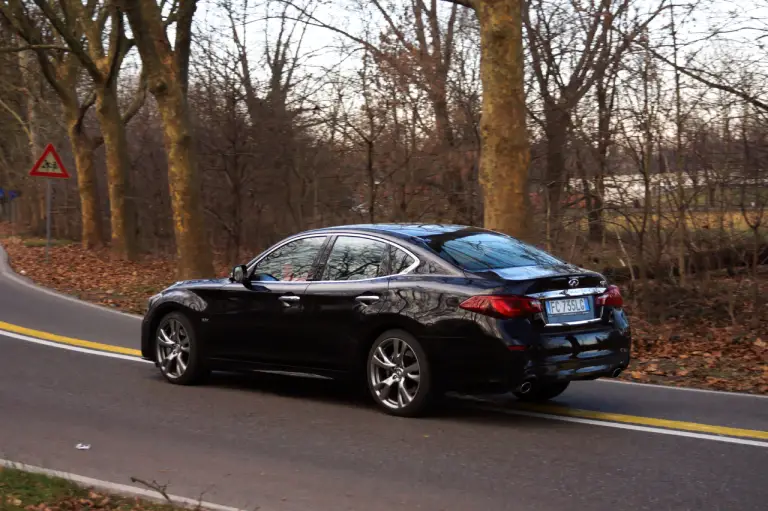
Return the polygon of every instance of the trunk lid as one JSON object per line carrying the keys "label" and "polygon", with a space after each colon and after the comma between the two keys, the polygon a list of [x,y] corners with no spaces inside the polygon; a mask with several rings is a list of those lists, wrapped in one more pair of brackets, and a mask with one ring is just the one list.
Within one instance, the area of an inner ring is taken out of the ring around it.
{"label": "trunk lid", "polygon": [[483,274],[505,282],[505,292],[538,298],[542,303],[544,311],[541,318],[547,327],[572,327],[599,321],[602,314],[601,306],[596,306],[595,298],[605,290],[607,284],[605,279],[601,274],[569,264],[547,266],[526,266],[491,270]]}

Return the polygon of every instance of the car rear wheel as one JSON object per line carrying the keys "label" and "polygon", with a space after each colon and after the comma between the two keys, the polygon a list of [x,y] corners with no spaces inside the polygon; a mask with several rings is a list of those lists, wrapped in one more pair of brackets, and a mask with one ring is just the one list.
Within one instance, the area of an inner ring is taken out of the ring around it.
{"label": "car rear wheel", "polygon": [[392,415],[413,417],[419,415],[425,411],[432,397],[432,382],[430,366],[425,352],[416,338],[403,330],[391,330],[380,335],[370,348],[367,365],[367,379],[369,390],[377,405],[386,412]]}
{"label": "car rear wheel", "polygon": [[528,402],[543,402],[554,398],[563,393],[568,387],[570,382],[535,383],[532,387],[527,393],[515,392],[514,393],[520,400]]}
{"label": "car rear wheel", "polygon": [[201,347],[193,327],[188,318],[180,312],[172,312],[163,317],[156,330],[156,360],[163,376],[171,383],[183,385],[189,385],[201,382],[208,373],[202,358]]}

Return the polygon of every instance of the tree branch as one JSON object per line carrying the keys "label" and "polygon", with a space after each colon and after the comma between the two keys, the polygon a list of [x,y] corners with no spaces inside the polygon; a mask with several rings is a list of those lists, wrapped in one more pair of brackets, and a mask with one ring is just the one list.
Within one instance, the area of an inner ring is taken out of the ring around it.
{"label": "tree branch", "polygon": [[446,2],[455,4],[474,9],[476,8],[475,1],[476,0],[441,0]]}
{"label": "tree branch", "polygon": [[77,122],[78,126],[81,125],[88,110],[92,107],[96,100],[96,93],[92,90],[85,98],[83,102],[80,106]]}
{"label": "tree branch", "polygon": [[[0,13],[10,24],[19,36],[30,46],[39,46],[42,44],[40,34],[38,29],[32,25],[30,20],[23,7],[21,0],[10,0],[12,1],[0,3]],[[48,58],[44,50],[38,49],[34,49],[43,75],[60,98],[65,102],[74,100],[69,90],[62,86],[53,65]]]}
{"label": "tree branch", "polygon": [[0,98],[0,105],[12,115],[19,124],[29,139],[32,140],[32,135],[29,130],[27,125],[20,115]]}
{"label": "tree branch", "polygon": [[768,104],[751,95],[746,92],[725,84],[713,81],[703,76],[706,72],[701,70],[693,69],[679,65],[675,65],[672,61],[662,55],[645,43],[643,47],[653,55],[657,59],[663,62],[689,77],[703,84],[715,89],[730,93],[744,100],[762,110],[768,113]]}
{"label": "tree branch", "polygon": [[130,50],[132,43],[125,35],[124,20],[122,11],[116,6],[112,8],[112,25],[110,33],[110,40],[108,50],[109,66],[107,75],[105,78],[105,83],[111,85],[114,80],[116,80],[125,56]]}
{"label": "tree branch", "polygon": [[47,18],[59,33],[71,50],[78,58],[89,73],[95,79],[100,79],[101,75],[98,68],[80,43],[80,41],[71,34],[53,10],[46,0],[33,0],[37,6],[41,9]]}
{"label": "tree branch", "polygon": [[140,110],[144,103],[146,98],[147,86],[146,75],[143,69],[142,69],[139,86],[132,101],[123,116],[121,120],[124,125],[127,125],[131,120]]}
{"label": "tree branch", "polygon": [[191,42],[192,22],[194,14],[196,10],[197,0],[180,0],[178,6],[178,14],[175,37],[174,52],[179,71],[179,79],[182,85],[182,89],[186,91],[188,86],[189,60],[191,48]]}
{"label": "tree branch", "polygon": [[0,47],[0,53],[8,53],[25,51],[30,50],[56,50],[68,52],[71,51],[69,47],[65,46],[58,45],[52,44],[34,44],[20,47]]}

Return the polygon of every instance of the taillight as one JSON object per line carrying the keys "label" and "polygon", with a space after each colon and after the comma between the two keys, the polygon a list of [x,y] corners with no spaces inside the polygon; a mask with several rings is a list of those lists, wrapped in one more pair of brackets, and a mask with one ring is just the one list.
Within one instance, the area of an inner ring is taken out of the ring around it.
{"label": "taillight", "polygon": [[511,318],[527,316],[542,312],[542,305],[539,300],[522,296],[503,296],[485,295],[483,296],[474,296],[469,298],[460,304],[460,307],[466,310],[486,315],[503,318]]}
{"label": "taillight", "polygon": [[618,287],[614,285],[610,285],[603,294],[596,297],[596,304],[601,306],[622,307],[623,305],[623,300],[622,296]]}

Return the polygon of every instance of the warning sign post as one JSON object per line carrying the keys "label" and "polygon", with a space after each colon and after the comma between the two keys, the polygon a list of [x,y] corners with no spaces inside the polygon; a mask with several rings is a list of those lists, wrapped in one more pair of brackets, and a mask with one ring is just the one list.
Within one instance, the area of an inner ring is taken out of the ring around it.
{"label": "warning sign post", "polygon": [[49,143],[44,150],[41,156],[35,164],[29,174],[32,177],[46,178],[46,248],[45,253],[46,263],[49,262],[49,254],[51,235],[51,196],[52,192],[51,179],[66,179],[70,177],[53,145]]}

